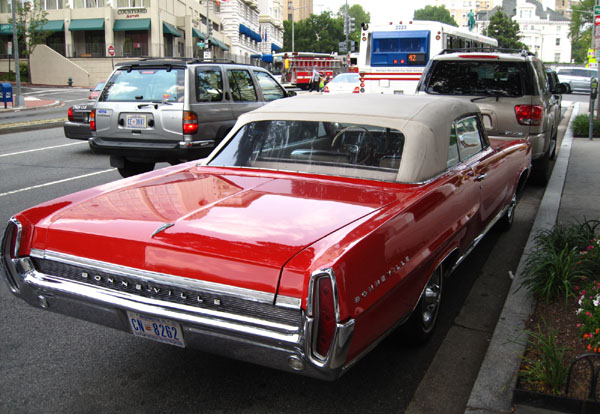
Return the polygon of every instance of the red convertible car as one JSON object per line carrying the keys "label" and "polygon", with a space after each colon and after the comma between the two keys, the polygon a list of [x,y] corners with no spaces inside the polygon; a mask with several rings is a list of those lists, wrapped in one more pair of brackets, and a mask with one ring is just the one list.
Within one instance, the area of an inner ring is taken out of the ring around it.
{"label": "red convertible car", "polygon": [[426,340],[433,330],[440,307],[443,281],[496,222],[507,229],[513,221],[517,193],[526,181],[531,165],[530,145],[525,141],[488,141],[476,104],[450,98],[410,96],[303,96],[275,101],[253,112],[242,115],[231,132],[207,159],[173,166],[69,195],[16,214],[9,222],[3,238],[1,263],[10,291],[33,306],[93,322],[180,347],[191,347],[322,379],[335,380],[400,324],[418,341]]}

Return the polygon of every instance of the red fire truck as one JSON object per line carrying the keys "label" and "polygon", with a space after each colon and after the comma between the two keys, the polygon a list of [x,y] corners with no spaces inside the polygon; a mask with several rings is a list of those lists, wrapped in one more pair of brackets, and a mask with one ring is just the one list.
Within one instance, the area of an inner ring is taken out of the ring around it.
{"label": "red fire truck", "polygon": [[281,72],[281,83],[289,83],[302,89],[308,89],[313,69],[315,66],[322,76],[332,78],[338,74],[346,71],[346,60],[345,56],[341,56],[323,53],[299,52],[287,52],[283,53],[278,53],[273,55],[274,73]]}

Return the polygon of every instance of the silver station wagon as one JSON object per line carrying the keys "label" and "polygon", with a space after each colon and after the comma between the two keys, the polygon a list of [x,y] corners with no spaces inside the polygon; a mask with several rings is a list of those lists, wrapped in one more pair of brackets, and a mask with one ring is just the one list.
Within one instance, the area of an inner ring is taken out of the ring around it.
{"label": "silver station wagon", "polygon": [[208,62],[180,59],[147,59],[118,65],[109,78],[90,115],[90,126],[92,133],[90,145],[94,152],[110,155],[110,163],[125,177],[153,170],[156,162],[167,162],[174,164],[207,156],[231,129],[240,114],[259,108],[267,102],[295,94],[284,89],[267,70],[259,67],[232,63]]}

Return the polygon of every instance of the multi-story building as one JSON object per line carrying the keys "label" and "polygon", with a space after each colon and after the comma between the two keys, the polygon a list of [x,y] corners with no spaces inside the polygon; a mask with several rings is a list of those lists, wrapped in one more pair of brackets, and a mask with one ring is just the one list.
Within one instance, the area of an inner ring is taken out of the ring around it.
{"label": "multi-story building", "polygon": [[219,14],[224,28],[224,32],[231,40],[231,57],[238,62],[250,63],[271,62],[271,52],[281,50],[283,43],[283,26],[282,17],[283,13],[282,0],[229,0],[221,2]]}
{"label": "multi-story building", "polygon": [[[207,50],[212,57],[246,61],[247,56],[269,52],[283,45],[282,0],[169,0],[41,0],[40,5],[47,13],[48,23],[42,28],[50,33],[45,44],[67,58],[86,57],[107,57],[110,46],[116,57],[202,57]],[[12,42],[11,7],[13,0],[0,0],[0,55],[8,53],[8,43]],[[21,6],[33,0],[16,0]]]}
{"label": "multi-story building", "polygon": [[435,6],[443,6],[449,10],[450,14],[455,20],[459,27],[468,28],[468,23],[469,13],[477,14],[479,11],[490,10],[498,6],[502,3],[502,0],[435,0]]}
{"label": "multi-story building", "polygon": [[[534,0],[503,0],[501,10],[519,24],[521,41],[544,62],[571,62],[571,43],[568,36],[570,19]],[[489,24],[490,18],[498,11],[500,6],[488,11],[480,11],[477,15],[477,31],[482,34]]]}
{"label": "multi-story building", "polygon": [[296,22],[303,20],[309,17],[313,12],[313,0],[284,0],[284,15],[288,21],[294,20]]}

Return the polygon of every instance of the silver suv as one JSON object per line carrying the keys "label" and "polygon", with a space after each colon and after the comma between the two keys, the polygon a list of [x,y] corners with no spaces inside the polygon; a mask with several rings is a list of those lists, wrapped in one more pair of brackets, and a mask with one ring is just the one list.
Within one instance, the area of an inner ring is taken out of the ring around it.
{"label": "silver suv", "polygon": [[93,152],[111,155],[110,162],[125,177],[152,170],[157,162],[175,163],[205,157],[229,131],[240,114],[253,110],[272,100],[292,96],[294,92],[287,92],[268,71],[260,67],[232,63],[204,62],[181,59],[146,59],[139,61],[118,65],[107,81],[90,115],[90,125],[92,136],[89,141]]}
{"label": "silver suv", "polygon": [[417,94],[450,95],[470,100],[480,107],[487,132],[490,137],[505,139],[528,139],[532,145],[533,171],[535,180],[543,184],[548,180],[550,168],[549,163],[555,153],[557,132],[560,119],[560,101],[557,96],[567,91],[567,85],[549,83],[543,63],[528,52],[512,53],[489,51],[479,52],[445,51],[431,59],[422,76],[417,87]]}
{"label": "silver suv", "polygon": [[590,92],[590,86],[591,78],[598,77],[598,70],[594,69],[574,67],[557,67],[556,71],[559,78],[560,82],[567,83],[570,87],[572,92],[581,92],[589,94]]}

